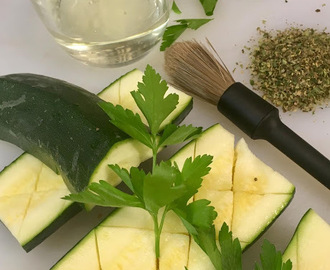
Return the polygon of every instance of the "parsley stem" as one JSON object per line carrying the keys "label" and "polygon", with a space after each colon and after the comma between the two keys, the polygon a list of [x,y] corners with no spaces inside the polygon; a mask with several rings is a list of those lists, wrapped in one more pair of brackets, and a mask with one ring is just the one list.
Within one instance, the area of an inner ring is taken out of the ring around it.
{"label": "parsley stem", "polygon": [[156,259],[158,260],[160,256],[160,237],[161,231],[158,222],[158,218],[157,214],[151,213],[152,218],[154,223],[155,242],[155,249]]}
{"label": "parsley stem", "polygon": [[157,155],[159,147],[158,148],[157,138],[155,134],[151,134],[152,138],[152,146],[153,162],[152,171],[154,171],[157,163]]}
{"label": "parsley stem", "polygon": [[157,149],[153,149],[153,165],[152,167],[153,169],[152,168],[153,172],[156,166],[156,163]]}
{"label": "parsley stem", "polygon": [[[156,213],[149,212],[152,217],[154,225],[155,245],[156,265],[156,269],[159,269],[160,247],[160,243],[161,227],[163,226],[159,226],[158,219],[158,212]],[[152,161],[153,165],[152,166],[152,173],[153,171],[154,173],[157,162],[157,155],[159,147],[158,146],[156,134],[151,133],[152,145],[152,152],[153,156]]]}
{"label": "parsley stem", "polygon": [[159,226],[160,234],[162,231],[165,220],[166,215],[169,210],[169,205],[166,205],[166,206],[162,215],[161,221]]}

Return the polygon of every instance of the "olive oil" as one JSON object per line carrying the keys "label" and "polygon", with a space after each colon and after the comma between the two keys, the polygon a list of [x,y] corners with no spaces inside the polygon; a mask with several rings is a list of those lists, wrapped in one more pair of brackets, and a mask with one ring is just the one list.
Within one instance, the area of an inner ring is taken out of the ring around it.
{"label": "olive oil", "polygon": [[70,53],[74,57],[86,63],[99,66],[107,66],[118,65],[136,60],[144,55],[160,40],[168,21],[170,8],[170,1],[164,0],[81,0],[77,1],[67,0],[50,0],[46,1],[33,1],[38,8],[39,13],[58,43]]}

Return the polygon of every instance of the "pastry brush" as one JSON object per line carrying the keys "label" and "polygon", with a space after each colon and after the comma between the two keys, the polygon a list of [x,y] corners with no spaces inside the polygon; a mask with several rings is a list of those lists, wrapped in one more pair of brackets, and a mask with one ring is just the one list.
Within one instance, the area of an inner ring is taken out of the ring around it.
{"label": "pastry brush", "polygon": [[324,156],[280,121],[279,110],[261,97],[239,82],[235,82],[231,74],[210,43],[208,41],[208,46],[196,41],[186,41],[175,43],[165,51],[165,70],[169,77],[172,84],[193,95],[197,96],[210,103],[216,105],[219,111],[252,139],[264,139],[278,149],[329,189],[330,187],[330,161]]}

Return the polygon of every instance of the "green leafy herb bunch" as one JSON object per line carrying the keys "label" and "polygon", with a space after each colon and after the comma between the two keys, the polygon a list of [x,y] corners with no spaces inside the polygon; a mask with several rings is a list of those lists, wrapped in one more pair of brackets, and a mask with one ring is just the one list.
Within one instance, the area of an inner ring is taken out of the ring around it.
{"label": "green leafy herb bunch", "polygon": [[[218,214],[207,199],[190,200],[202,185],[203,177],[209,173],[213,156],[207,155],[187,158],[180,169],[176,163],[168,161],[157,162],[157,154],[163,147],[182,143],[196,138],[201,133],[202,128],[189,125],[178,126],[174,124],[168,124],[161,133],[159,132],[161,125],[178,104],[178,95],[165,93],[168,88],[167,84],[153,68],[148,65],[145,70],[142,82],[138,83],[138,90],[131,93],[137,105],[147,120],[147,127],[142,121],[140,115],[118,105],[116,106],[110,103],[103,102],[99,105],[110,116],[110,122],[151,149],[153,154],[151,171],[147,172],[134,166],[129,170],[122,168],[115,164],[110,164],[109,168],[119,176],[129,189],[131,193],[125,193],[103,180],[90,184],[87,189],[77,194],[71,194],[63,198],[77,202],[109,207],[137,207],[146,210],[152,218],[154,226],[155,244],[155,256],[157,260],[157,269],[159,269],[160,247],[160,239],[166,215],[170,210],[177,214],[188,231],[195,241],[208,256],[213,264],[216,270],[242,270],[241,254],[242,250],[238,239],[232,239],[232,234],[226,224],[222,226],[217,243],[215,227],[213,223]],[[256,266],[255,270],[291,270],[290,261],[282,265],[282,257],[269,242],[265,242],[261,256],[262,266]],[[275,268],[268,267],[275,262]]]}
{"label": "green leafy herb bunch", "polygon": [[153,154],[152,171],[148,173],[141,169],[132,167],[129,171],[114,164],[108,165],[122,180],[130,190],[132,194],[125,193],[102,180],[98,183],[93,183],[84,191],[78,194],[71,194],[65,198],[79,202],[110,207],[137,207],[145,209],[152,217],[154,223],[156,259],[160,257],[160,237],[166,215],[171,209],[179,214],[188,221],[187,213],[201,207],[205,207],[212,216],[205,221],[204,226],[211,225],[216,215],[214,208],[208,205],[209,201],[194,202],[187,205],[190,198],[196,193],[202,182],[202,177],[206,175],[210,170],[209,166],[212,161],[212,156],[206,155],[187,159],[180,170],[176,164],[169,161],[163,161],[157,164],[157,154],[161,148],[170,145],[178,144],[195,138],[201,133],[202,129],[187,125],[178,126],[173,124],[167,125],[162,133],[158,132],[162,123],[176,107],[178,103],[178,95],[174,94],[165,95],[168,88],[167,84],[151,66],[147,66],[142,82],[138,84],[138,90],[131,93],[136,103],[147,120],[148,126],[143,123],[140,116],[118,105],[116,106],[110,103],[103,102],[99,105],[109,115],[111,123],[151,149]]}

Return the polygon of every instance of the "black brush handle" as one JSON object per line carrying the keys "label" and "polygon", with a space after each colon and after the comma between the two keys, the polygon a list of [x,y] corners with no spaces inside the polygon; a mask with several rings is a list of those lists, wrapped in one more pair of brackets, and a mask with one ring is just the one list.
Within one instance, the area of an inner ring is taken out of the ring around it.
{"label": "black brush handle", "polygon": [[280,121],[278,109],[269,103],[249,89],[240,83],[233,83],[225,92],[221,97],[218,103],[218,110],[244,132],[253,139],[263,139],[269,142],[314,177],[330,190],[330,161],[314,148],[285,125]]}

